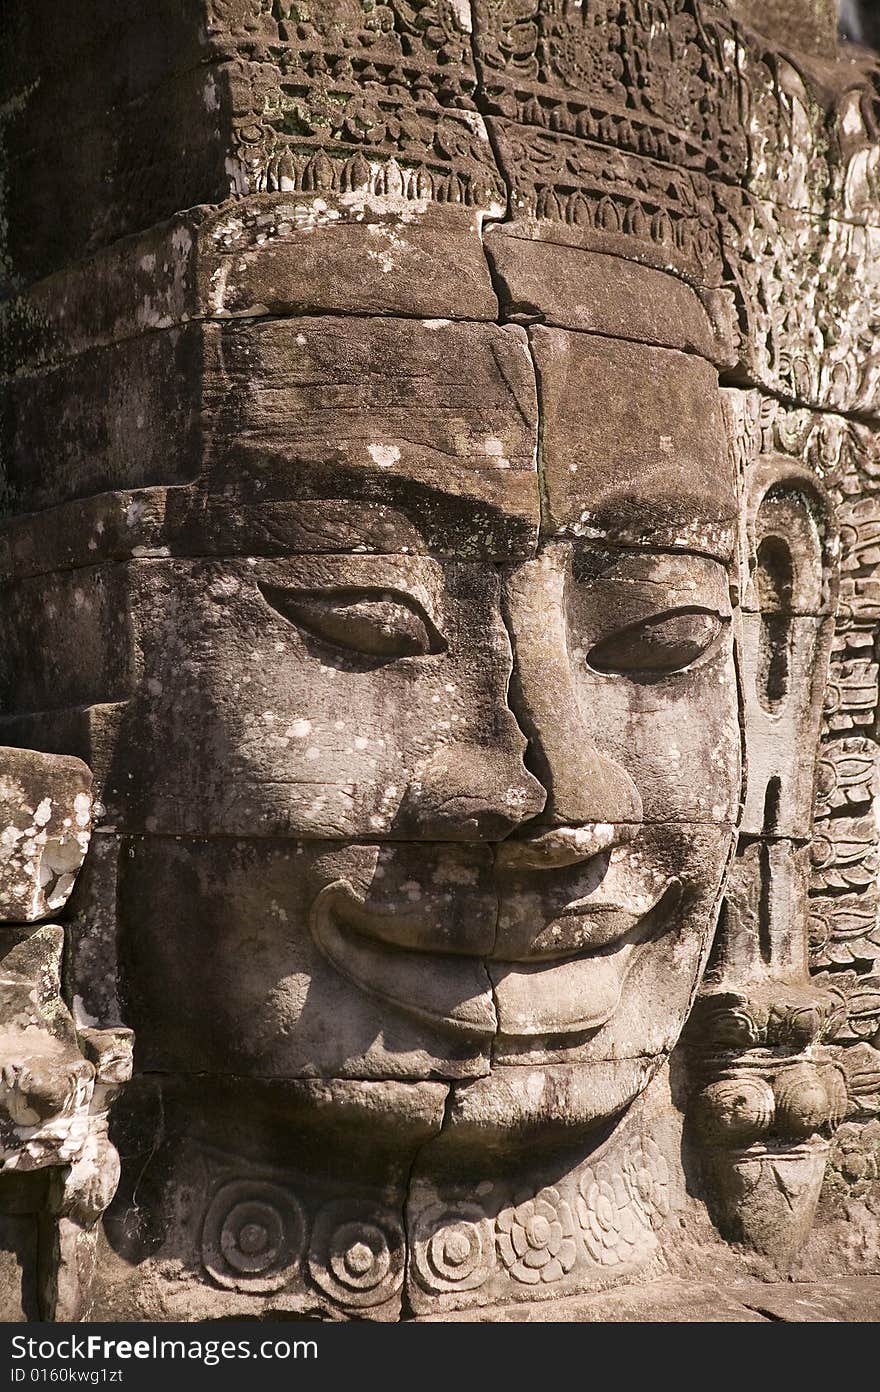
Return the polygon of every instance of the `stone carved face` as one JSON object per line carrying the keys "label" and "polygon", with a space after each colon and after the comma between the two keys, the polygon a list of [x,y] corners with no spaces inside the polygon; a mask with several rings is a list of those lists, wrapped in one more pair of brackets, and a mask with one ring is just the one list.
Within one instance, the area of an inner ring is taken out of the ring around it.
{"label": "stone carved face", "polygon": [[[217,452],[210,507],[220,499],[277,553],[132,563],[126,583],[142,663],[137,697],[127,705],[107,800],[110,820],[139,830],[121,861],[120,895],[133,1016],[145,1067],[273,1077],[460,1081],[461,1124],[527,1129],[533,1119],[579,1127],[616,1112],[640,1090],[679,1036],[707,952],[740,800],[740,748],[729,564],[736,502],[711,369],[699,358],[553,329],[320,319],[229,330],[223,347],[227,386],[241,403],[238,430]],[[541,417],[541,474],[534,461]]]}

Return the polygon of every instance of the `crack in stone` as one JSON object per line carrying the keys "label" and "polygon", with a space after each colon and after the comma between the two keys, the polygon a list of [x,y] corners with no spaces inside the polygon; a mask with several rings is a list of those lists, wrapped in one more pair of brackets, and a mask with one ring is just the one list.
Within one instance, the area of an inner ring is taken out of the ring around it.
{"label": "crack in stone", "polygon": [[777,402],[791,411],[806,411],[816,415],[836,417],[844,421],[867,426],[873,429],[880,429],[880,415],[839,407],[824,405],[790,396],[756,380],[747,373],[734,368],[725,370],[719,373],[719,387],[723,389],[732,389],[748,392],[754,392],[760,396]]}

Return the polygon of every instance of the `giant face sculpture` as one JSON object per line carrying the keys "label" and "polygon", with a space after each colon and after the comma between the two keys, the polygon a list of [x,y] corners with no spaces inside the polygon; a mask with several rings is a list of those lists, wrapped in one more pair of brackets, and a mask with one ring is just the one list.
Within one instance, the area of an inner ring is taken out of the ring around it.
{"label": "giant face sculpture", "polygon": [[[617,1112],[636,1095],[678,1038],[708,946],[740,800],[740,746],[729,567],[736,499],[711,367],[695,358],[559,330],[376,321],[307,320],[223,331],[222,348],[245,414],[217,474],[251,491],[253,519],[307,514],[309,534],[289,554],[133,564],[127,580],[141,653],[137,692],[126,708],[105,800],[109,819],[146,832],[124,856],[119,886],[134,1023],[150,1068],[326,1079],[471,1080],[497,1128],[580,1128]],[[538,464],[534,362],[542,384],[543,436]],[[541,1100],[547,1065],[563,1095],[553,1106]]]}
{"label": "giant face sculpture", "polygon": [[[807,981],[806,922],[813,766],[835,606],[833,502],[852,498],[853,614],[836,636],[844,725],[856,686],[876,700],[865,570],[874,554],[862,463],[831,462],[826,440],[868,412],[875,386],[861,302],[824,267],[871,262],[872,126],[865,78],[842,77],[833,119],[796,69],[722,6],[682,0],[602,4],[275,4],[215,4],[178,81],[199,73],[189,146],[222,155],[221,191],[183,160],[166,204],[121,178],[71,211],[71,258],[134,231],[30,294],[39,329],[9,390],[14,426],[3,562],[13,598],[3,611],[7,742],[82,755],[94,768],[102,808],[70,928],[69,988],[84,1019],[135,1027],[137,1076],[115,1114],[123,1168],[100,1299],[104,1313],[250,1313],[256,1308],[393,1315],[584,1290],[654,1253],[670,1205],[685,1208],[681,1113],[690,1088],[712,1186],[734,1196],[730,1233],[760,1246],[783,1158],[814,1205],[839,1076],[817,1043],[828,1013]],[[850,739],[831,771],[861,808],[871,755]],[[671,1092],[666,1068],[703,982],[688,1078]],[[19,251],[25,277],[44,275],[56,251],[35,232]],[[779,191],[774,151],[791,153]],[[757,1171],[751,1217],[739,1201]]]}
{"label": "giant face sculpture", "polygon": [[[539,1186],[582,1159],[653,1079],[678,1039],[708,954],[740,808],[742,757],[735,645],[737,482],[714,367],[702,356],[563,327],[326,316],[186,329],[197,340],[205,438],[200,482],[127,499],[123,524],[144,529],[126,561],[21,582],[78,698],[123,697],[90,709],[92,748],[104,747],[102,865],[112,864],[123,1017],[135,1027],[142,1075],[161,1078],[175,1179],[156,1209],[178,1188],[217,1188],[216,1160],[194,1181],[191,1153],[222,1155],[221,1179],[293,1167],[296,1194],[332,1173],[331,1194],[408,1197],[406,1175],[418,1160],[423,1184],[412,1218],[419,1232],[439,1192],[457,1207],[495,1174]],[[212,1280],[251,1295],[278,1278],[277,1263],[235,1266],[223,1215],[197,1206],[170,1250],[195,1244]],[[19,701],[51,702],[45,670],[29,669],[22,651]],[[573,273],[594,267],[588,251],[571,250]],[[130,1261],[144,1250],[110,1226]],[[74,643],[60,637],[69,614],[78,615]],[[124,1187],[116,1210],[138,1204]]]}

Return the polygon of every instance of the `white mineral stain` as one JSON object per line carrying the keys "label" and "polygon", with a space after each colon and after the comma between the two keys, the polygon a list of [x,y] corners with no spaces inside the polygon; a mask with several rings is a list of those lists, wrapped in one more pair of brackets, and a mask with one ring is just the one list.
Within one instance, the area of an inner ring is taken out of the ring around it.
{"label": "white mineral stain", "polygon": [[383,274],[388,274],[393,270],[395,265],[393,256],[387,251],[376,251],[368,248],[367,256],[378,263],[379,267]]}
{"label": "white mineral stain", "polygon": [[90,1028],[98,1026],[99,1022],[98,1018],[92,1015],[86,1010],[81,995],[74,995],[72,1003],[72,1012],[75,1023],[78,1028]]}
{"label": "white mineral stain", "polygon": [[544,1092],[544,1078],[542,1074],[536,1072],[527,1075],[525,1091],[529,1098],[534,1104],[538,1104],[542,1100]]}
{"label": "white mineral stain", "polygon": [[487,436],[484,440],[484,451],[488,457],[506,461],[504,443],[498,437],[492,436]]}
{"label": "white mineral stain", "polygon": [[396,446],[377,444],[368,445],[368,452],[375,463],[381,468],[390,468],[399,462],[401,455],[400,449]]}

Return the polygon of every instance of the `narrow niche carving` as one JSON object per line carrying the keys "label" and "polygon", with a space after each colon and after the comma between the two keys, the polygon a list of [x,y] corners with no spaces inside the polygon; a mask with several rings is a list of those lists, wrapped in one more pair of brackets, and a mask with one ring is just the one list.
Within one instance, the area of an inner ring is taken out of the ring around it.
{"label": "narrow niche carving", "polygon": [[781,537],[767,535],[758,546],[753,582],[761,615],[758,660],[757,695],[766,711],[776,713],[788,693],[791,674],[791,646],[793,634],[790,614],[794,581],[794,566],[788,545]]}

